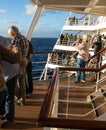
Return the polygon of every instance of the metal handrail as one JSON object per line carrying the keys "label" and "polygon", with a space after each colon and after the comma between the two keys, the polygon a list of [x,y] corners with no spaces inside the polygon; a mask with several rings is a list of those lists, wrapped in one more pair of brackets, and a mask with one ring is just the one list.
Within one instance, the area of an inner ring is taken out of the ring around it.
{"label": "metal handrail", "polygon": [[[77,54],[77,52],[73,52],[73,55],[72,52],[62,51],[51,51],[49,52],[33,52],[33,55],[40,54],[45,54],[43,55],[49,54],[50,57],[52,54],[59,54],[64,53],[66,56],[67,54],[70,55],[70,60],[71,58],[72,57]],[[57,61],[55,58],[54,60],[56,60],[56,63],[55,64],[53,60],[53,63],[52,61],[47,62],[51,64],[52,64],[56,65],[54,64],[64,66],[64,65],[67,67],[74,67],[70,65],[71,63],[71,59],[69,62],[69,66],[68,64],[65,65],[64,62],[61,61],[65,61],[63,60],[57,59]],[[103,48],[94,55],[90,57],[89,61],[88,62],[94,58],[99,54],[105,51],[106,50],[106,46],[105,48]],[[34,66],[35,63],[36,65],[39,64],[46,64],[47,63],[46,59],[45,61],[41,61],[33,62],[35,61],[32,62]],[[37,71],[37,72],[40,71],[40,73],[42,73],[44,69],[44,65],[42,69],[41,68],[38,70],[39,69],[35,70],[31,70],[33,71],[33,73]],[[59,60],[60,61],[63,63],[60,64]],[[37,80],[39,78],[40,80],[40,76],[38,78],[37,76]],[[105,67],[106,65],[104,65],[104,69]],[[95,71],[96,72],[97,72],[96,68]],[[36,77],[33,78],[36,79]],[[93,69],[92,72],[94,71]],[[50,70],[49,68],[48,70]],[[90,71],[91,73],[91,70]]]}
{"label": "metal handrail", "polygon": [[[84,70],[82,71],[87,71],[89,70],[90,72],[90,69],[79,69],[77,70],[77,68],[56,68],[55,72],[55,76],[54,74],[53,77],[51,81],[51,83],[49,87],[48,92],[46,95],[44,102],[44,105],[43,103],[42,107],[39,117],[38,122],[38,126],[48,127],[65,128],[81,128],[86,129],[84,128],[91,129],[106,129],[106,121],[102,121],[98,120],[100,121],[92,120],[93,119],[89,120],[85,119],[84,120],[78,119],[79,120],[73,119],[67,119],[51,117],[52,109],[54,102],[53,97],[54,99],[54,93],[56,89],[56,82],[58,82],[57,79],[59,71],[64,70],[71,71],[75,70],[73,71],[78,71],[78,70],[80,71]],[[92,72],[93,70],[97,72],[98,72],[104,68],[102,67],[95,69],[91,69]],[[101,107],[102,105],[106,104],[105,102],[104,104],[100,105],[100,107],[95,108],[95,110]],[[92,111],[94,111],[93,109]]]}

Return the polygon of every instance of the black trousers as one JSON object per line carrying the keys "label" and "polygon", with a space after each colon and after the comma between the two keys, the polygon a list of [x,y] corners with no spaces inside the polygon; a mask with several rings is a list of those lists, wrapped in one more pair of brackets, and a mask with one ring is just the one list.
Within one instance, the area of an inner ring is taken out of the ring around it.
{"label": "black trousers", "polygon": [[33,85],[32,72],[32,63],[33,62],[29,61],[26,69],[26,94],[34,92],[33,91]]}

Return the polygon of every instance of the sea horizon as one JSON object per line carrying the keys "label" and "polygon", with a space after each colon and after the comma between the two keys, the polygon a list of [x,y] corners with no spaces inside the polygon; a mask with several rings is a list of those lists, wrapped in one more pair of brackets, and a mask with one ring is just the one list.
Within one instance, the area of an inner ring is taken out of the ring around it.
{"label": "sea horizon", "polygon": [[[37,52],[47,52],[52,51],[54,46],[56,43],[57,38],[46,38],[42,37],[44,38],[39,37],[41,38],[35,37],[31,39],[31,42],[34,48],[34,51]],[[46,61],[47,61],[47,56],[49,55],[45,54],[36,54],[32,55],[32,61],[34,62],[38,62],[41,61],[39,62]],[[32,70],[43,69],[45,65],[45,63],[41,64],[33,64],[32,68],[34,69]],[[33,77],[37,77],[38,75],[38,78],[41,74],[41,72],[37,72],[33,71]]]}

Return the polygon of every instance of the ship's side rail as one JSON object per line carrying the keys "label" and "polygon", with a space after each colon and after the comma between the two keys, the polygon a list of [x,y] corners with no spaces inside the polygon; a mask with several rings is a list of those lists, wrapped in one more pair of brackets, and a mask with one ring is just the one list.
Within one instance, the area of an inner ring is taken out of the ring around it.
{"label": "ship's side rail", "polygon": [[[33,77],[33,80],[39,80],[42,73],[44,69],[44,67],[47,61],[45,60],[45,61],[36,61],[36,62],[32,62],[32,66],[33,68],[32,68],[32,77]],[[41,68],[38,67],[41,66]],[[38,66],[36,67],[36,66]],[[34,66],[34,67],[33,66]]]}
{"label": "ship's side rail", "polygon": [[[73,52],[61,51],[57,52],[59,51],[56,52],[35,52],[33,53],[34,57],[33,59],[34,59],[32,63],[32,67],[33,67],[32,71],[33,75],[33,80],[42,80],[46,79],[44,80],[50,79],[53,74],[54,67],[55,68],[59,66],[65,66],[69,67],[74,66],[76,65],[76,61],[74,57],[73,56],[76,56],[74,55],[78,53],[74,51]],[[46,58],[42,61],[42,57],[41,59],[40,57],[42,53],[43,56],[44,54]],[[40,58],[37,58],[36,59],[36,55],[38,57]],[[53,64],[54,66],[52,69]],[[52,66],[47,66],[50,65]],[[73,57],[73,59],[71,58]],[[37,61],[35,60],[37,59]]]}
{"label": "ship's side rail", "polygon": [[102,16],[97,16],[89,14],[90,15],[87,15],[81,18],[71,17],[68,16],[66,20],[66,21],[65,25],[69,25],[72,26],[72,25],[77,26],[86,26],[86,25],[88,26],[92,26],[100,24],[106,22],[106,17]]}
{"label": "ship's side rail", "polygon": [[[32,64],[33,68],[32,72],[33,74],[33,80],[46,80],[51,78],[53,74],[53,70],[57,67],[76,67],[76,63],[77,65],[76,60],[77,52],[75,51],[54,51],[52,52],[34,52],[34,56],[33,60],[34,59],[32,63],[34,64]],[[86,66],[90,64],[91,64],[89,68],[93,66],[95,69],[96,65],[95,67],[93,63],[92,65],[92,62],[95,57],[96,56],[101,53],[101,56],[105,57],[101,59],[103,60],[101,62],[103,63],[100,63],[100,66],[106,63],[106,57],[104,51],[105,53],[106,47],[102,49],[94,55],[90,57],[90,59]],[[45,58],[43,62],[42,58],[39,57],[43,55],[43,56],[46,55],[46,60]],[[60,75],[62,76],[63,75],[64,77],[64,74],[61,73]],[[102,70],[105,71],[105,70],[106,69]],[[37,58],[38,56],[39,58]],[[37,60],[39,59],[39,61]],[[74,71],[73,73],[75,73]]]}
{"label": "ship's side rail", "polygon": [[59,37],[56,43],[56,45],[71,46],[75,46],[76,43],[75,43],[78,36],[80,36],[86,33],[90,35],[93,34],[93,35],[97,33],[100,28],[101,26],[101,28],[105,28],[106,22],[106,17],[102,16],[99,17],[94,15],[87,15],[83,17],[78,19],[79,18],[71,17],[67,16],[69,17],[67,17],[65,25],[63,27],[62,32],[61,32]]}
{"label": "ship's side rail", "polygon": [[[32,70],[33,80],[39,80],[41,76],[41,75],[43,72],[45,66],[47,62],[47,58],[49,54],[53,53],[55,52],[33,52],[32,57],[33,57],[32,66]],[[50,76],[49,71],[48,69],[48,76]],[[42,58],[43,55],[45,58]],[[38,59],[38,57],[39,57],[39,58]]]}
{"label": "ship's side rail", "polygon": [[[79,68],[56,68],[52,77],[52,79],[50,83],[49,88],[44,101],[41,111],[39,116],[38,125],[44,127],[44,128],[49,130],[57,128],[61,128],[62,130],[67,129],[72,129],[70,128],[79,129],[106,129],[106,120],[101,120],[103,119],[97,120],[96,120],[100,115],[100,110],[102,111],[101,113],[104,114],[106,113],[106,101],[104,95],[104,91],[103,93],[101,92],[98,94],[93,95],[93,93],[89,90],[91,90],[97,93],[99,90],[101,86],[100,84],[94,85],[90,87],[90,86],[86,84],[86,85],[81,87],[78,85],[73,86],[70,82],[71,79],[70,76],[65,79],[63,87],[62,84],[62,79],[59,78],[59,72],[62,71],[79,71],[94,72],[98,73],[102,70],[106,68],[106,64],[98,68],[83,68],[85,69]],[[82,95],[83,97],[84,93],[86,93],[85,99],[87,99],[87,97],[89,94],[91,98],[89,101],[87,100],[82,100]],[[80,94],[75,97],[79,100],[72,100],[74,95],[72,96],[73,92],[75,94]],[[106,83],[106,79],[102,81]],[[98,102],[99,100],[102,101],[103,98],[103,102]],[[106,88],[102,86],[102,90],[103,89]],[[83,94],[81,95],[80,91],[81,92],[83,92]],[[105,108],[103,111],[102,110],[102,108]],[[97,114],[98,112],[99,114],[99,115]]]}

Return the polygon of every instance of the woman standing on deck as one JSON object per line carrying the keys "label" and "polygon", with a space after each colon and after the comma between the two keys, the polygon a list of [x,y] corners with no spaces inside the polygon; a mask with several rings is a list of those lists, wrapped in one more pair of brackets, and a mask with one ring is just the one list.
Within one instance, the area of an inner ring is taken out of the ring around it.
{"label": "woman standing on deck", "polygon": [[[86,62],[87,60],[88,62],[89,54],[89,46],[88,39],[88,35],[83,35],[82,40],[81,42],[81,40],[77,41],[76,46],[76,50],[78,51],[77,62],[77,67],[80,68],[85,68]],[[77,73],[75,83],[79,83],[80,81],[84,83],[85,81],[86,83],[86,76],[84,71],[77,71]]]}

